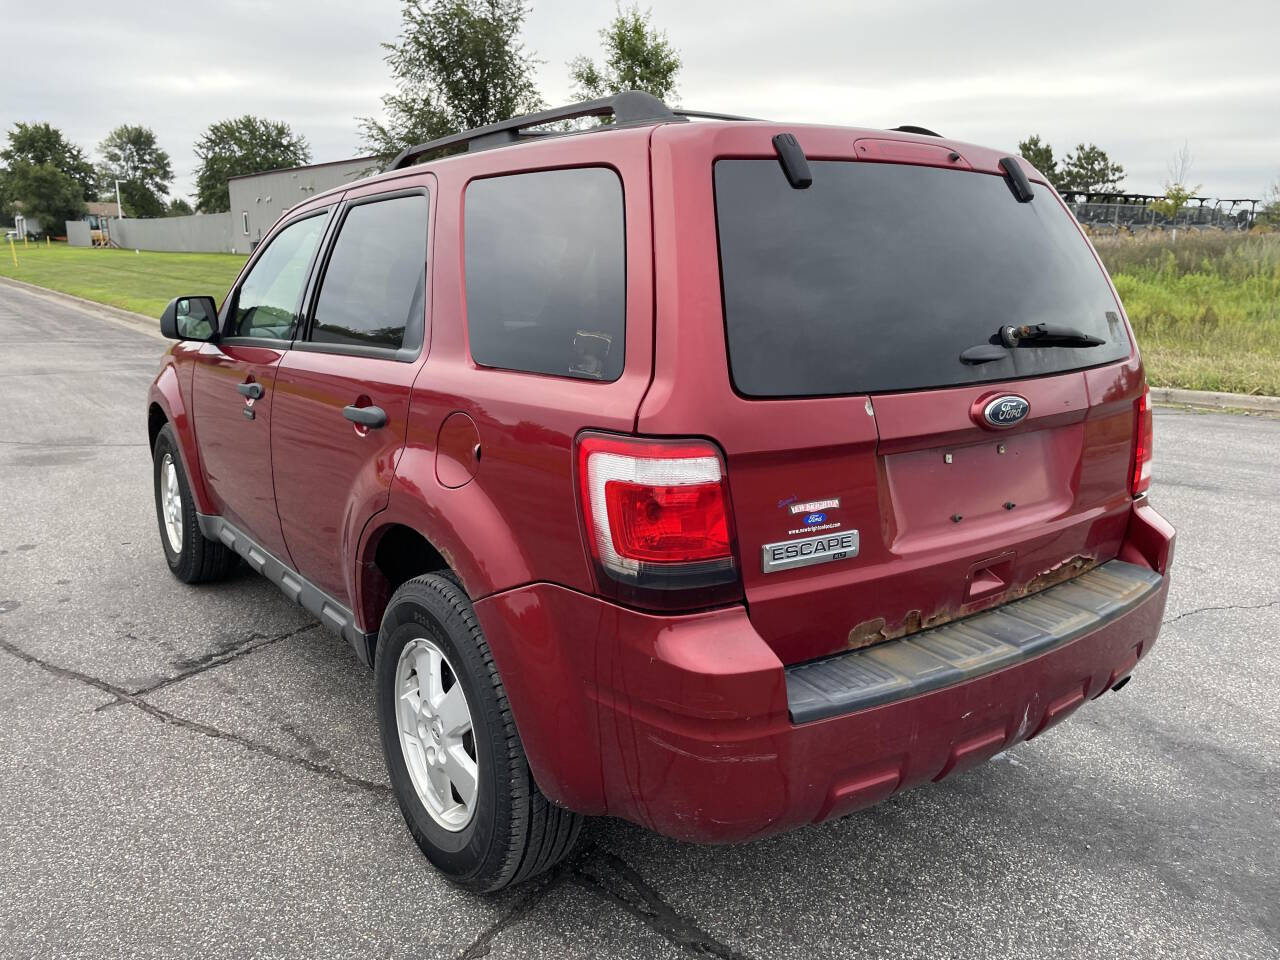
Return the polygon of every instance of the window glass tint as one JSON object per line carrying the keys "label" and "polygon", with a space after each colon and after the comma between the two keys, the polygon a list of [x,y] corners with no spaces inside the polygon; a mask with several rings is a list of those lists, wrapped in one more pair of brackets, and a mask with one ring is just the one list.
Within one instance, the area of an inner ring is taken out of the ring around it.
{"label": "window glass tint", "polygon": [[299,303],[308,274],[308,268],[328,219],[326,215],[316,215],[292,224],[277,234],[255,263],[238,290],[233,318],[232,335],[285,339],[291,338]]}
{"label": "window glass tint", "polygon": [[[1015,378],[1070,370],[1127,357],[1131,346],[1106,279],[1071,219],[1047,189],[1036,184],[1033,202],[1017,203],[1003,177],[922,166],[862,162],[812,161],[813,183],[809,189],[792,190],[775,160],[721,160],[714,166],[717,216],[730,366],[737,390],[752,396],[804,396],[901,390]],[[964,349],[988,342],[1002,324],[1065,323],[1107,342],[1093,348],[1017,348],[998,361],[969,366],[958,359]]]}
{"label": "window glass tint", "polygon": [[482,365],[549,374],[616,381],[621,374],[624,356],[625,294],[625,237],[622,186],[615,172],[602,168],[581,168],[514,175],[475,181],[466,190],[465,241],[467,319],[472,357]]}
{"label": "window glass tint", "polygon": [[403,345],[407,325],[420,326],[424,319],[428,201],[426,195],[416,194],[352,206],[344,219],[323,278],[312,324],[311,340],[315,342],[398,348]]}

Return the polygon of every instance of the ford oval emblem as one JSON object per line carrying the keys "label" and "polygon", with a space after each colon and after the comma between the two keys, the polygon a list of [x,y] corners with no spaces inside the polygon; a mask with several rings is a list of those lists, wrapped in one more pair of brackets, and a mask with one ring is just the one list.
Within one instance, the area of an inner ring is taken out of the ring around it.
{"label": "ford oval emblem", "polygon": [[826,514],[821,512],[808,514],[803,521],[807,525],[813,525],[821,523],[826,520]]}
{"label": "ford oval emblem", "polygon": [[1028,415],[1030,407],[1028,402],[1025,398],[1015,395],[1003,395],[993,399],[984,407],[983,416],[987,423],[996,428],[1003,428],[1010,427],[1022,421]]}

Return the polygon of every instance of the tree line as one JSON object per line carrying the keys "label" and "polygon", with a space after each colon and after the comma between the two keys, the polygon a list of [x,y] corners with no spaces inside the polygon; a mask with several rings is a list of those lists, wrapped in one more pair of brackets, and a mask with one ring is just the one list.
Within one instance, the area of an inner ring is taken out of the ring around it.
{"label": "tree line", "polygon": [[[305,137],[285,122],[247,115],[212,123],[192,147],[197,160],[194,209],[182,196],[169,196],[175,178],[169,153],[160,147],[153,129],[129,123],[113,129],[97,147],[97,163],[49,123],[15,123],[0,154],[0,214],[10,218],[16,212],[47,225],[81,218],[88,200],[115,201],[118,195],[127,216],[155,217],[230,210],[228,177],[307,164],[313,155]],[[385,161],[408,145],[544,108],[532,74],[539,62],[525,50],[519,37],[529,9],[522,0],[403,0],[401,35],[395,43],[384,44],[396,91],[383,98],[384,117],[357,118],[361,148]],[[587,99],[626,89],[641,89],[665,99],[673,96],[680,59],[664,33],[651,26],[650,14],[635,6],[620,10],[601,34],[604,57],[599,63],[583,55],[568,64],[577,98]]]}
{"label": "tree line", "polygon": [[[154,131],[140,124],[124,124],[112,130],[97,147],[97,163],[49,123],[15,123],[0,154],[0,213],[11,218],[16,212],[47,225],[81,218],[88,200],[120,201],[127,216],[156,217],[230,210],[227,180],[232,176],[309,164],[312,154],[306,138],[287,123],[246,114],[211,124],[192,147],[197,160],[194,209],[182,196],[169,196],[175,178],[170,156],[158,143]],[[383,116],[357,118],[361,148],[383,161],[415,143],[545,108],[533,78],[540,61],[524,50],[520,35],[529,10],[523,0],[403,0],[401,33],[396,42],[384,45],[396,90],[383,98]],[[627,89],[642,89],[664,99],[673,96],[680,59],[664,33],[651,26],[651,15],[634,5],[622,10],[601,33],[604,57],[599,63],[583,55],[568,64],[576,98],[587,99]]]}
{"label": "tree line", "polygon": [[1060,162],[1056,158],[1052,147],[1043,141],[1037,133],[1018,143],[1019,154],[1028,161],[1060,192],[1102,193],[1117,192],[1125,177],[1123,166],[1110,160],[1106,152],[1094,144],[1081,143]]}
{"label": "tree line", "polygon": [[[395,90],[382,98],[382,115],[356,118],[361,149],[385,162],[405,147],[545,108],[534,78],[539,61],[522,46],[521,33],[530,9],[523,0],[402,0],[402,26],[397,40],[383,45]],[[19,206],[24,215],[48,224],[81,217],[86,199],[115,200],[117,193],[130,216],[154,217],[194,212],[184,197],[169,197],[174,178],[170,158],[149,127],[127,124],[114,128],[98,146],[96,164],[49,123],[16,123],[0,156],[0,213],[11,215]],[[643,90],[665,100],[674,99],[681,59],[664,32],[653,26],[650,13],[635,5],[620,9],[600,33],[602,59],[580,56],[568,63],[574,98],[587,100],[630,89]],[[228,177],[309,163],[312,156],[307,139],[284,122],[247,115],[212,123],[192,146],[197,160],[195,210],[212,213],[229,210]],[[1059,162],[1050,145],[1034,134],[1019,144],[1019,150],[1058,190],[1097,193],[1118,190],[1126,174],[1097,144],[1080,144]]]}

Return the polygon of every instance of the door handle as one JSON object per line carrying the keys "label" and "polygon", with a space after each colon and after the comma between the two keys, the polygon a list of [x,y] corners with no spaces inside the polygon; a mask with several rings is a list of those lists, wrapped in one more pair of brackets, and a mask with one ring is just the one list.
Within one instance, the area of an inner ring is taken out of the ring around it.
{"label": "door handle", "polygon": [[251,399],[258,399],[263,395],[264,391],[261,385],[256,382],[246,382],[238,385],[237,389],[240,394]]}
{"label": "door handle", "polygon": [[383,427],[387,422],[387,415],[382,408],[375,406],[358,407],[353,405],[349,405],[343,408],[343,416],[350,421],[366,428],[374,429]]}

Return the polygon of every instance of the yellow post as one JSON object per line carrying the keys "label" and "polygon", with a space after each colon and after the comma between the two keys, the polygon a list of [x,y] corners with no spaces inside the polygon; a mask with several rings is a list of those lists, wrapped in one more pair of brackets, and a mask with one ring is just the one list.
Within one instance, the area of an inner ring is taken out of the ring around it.
{"label": "yellow post", "polygon": [[50,238],[48,234],[46,234],[46,244],[47,248],[51,246],[51,242]]}
{"label": "yellow post", "polygon": [[11,250],[11,254],[13,258],[13,261],[15,268],[18,266],[18,262],[16,254],[16,248],[14,242],[12,238],[10,238],[9,243]]}

